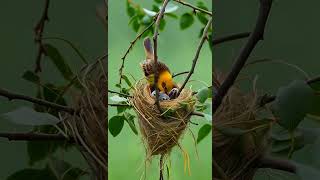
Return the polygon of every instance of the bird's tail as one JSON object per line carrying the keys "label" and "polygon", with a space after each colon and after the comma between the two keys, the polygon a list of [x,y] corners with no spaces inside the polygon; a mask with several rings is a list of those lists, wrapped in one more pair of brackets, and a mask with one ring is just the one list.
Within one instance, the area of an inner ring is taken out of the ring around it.
{"label": "bird's tail", "polygon": [[150,38],[148,37],[147,36],[144,40],[144,47],[147,61],[148,60],[152,60],[154,55],[153,54],[153,49]]}

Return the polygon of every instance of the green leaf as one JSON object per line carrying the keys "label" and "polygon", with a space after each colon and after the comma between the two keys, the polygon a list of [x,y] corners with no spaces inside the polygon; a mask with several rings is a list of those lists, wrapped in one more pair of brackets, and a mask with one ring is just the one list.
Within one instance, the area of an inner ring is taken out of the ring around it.
{"label": "green leaf", "polygon": [[70,80],[72,79],[74,75],[71,69],[67,63],[66,64],[65,60],[60,53],[57,48],[56,48],[49,44],[45,44],[44,47],[45,50],[47,55],[52,61],[55,65],[66,80]]}
{"label": "green leaf", "polygon": [[28,141],[27,144],[27,151],[29,158],[29,163],[30,165],[34,165],[37,162],[45,159],[54,153],[58,149],[60,142],[54,141],[56,142],[44,141]]}
{"label": "green leaf", "polygon": [[126,4],[126,8],[127,14],[129,17],[133,17],[135,14],[135,10],[132,6],[130,2],[130,0],[127,0]]}
{"label": "green leaf", "polygon": [[320,81],[316,81],[309,84],[309,86],[314,90],[318,92],[320,92]]}
{"label": "green leaf", "polygon": [[131,129],[134,133],[135,134],[137,135],[138,133],[137,129],[135,125],[134,120],[135,116],[129,113],[125,112],[124,114],[126,122],[128,123]]}
{"label": "green leaf", "polygon": [[[179,7],[178,6],[173,4],[174,3],[169,2],[166,7],[165,9],[165,13],[172,13],[176,11],[176,9],[177,11]],[[161,6],[160,7],[161,9]]]}
{"label": "green leaf", "polygon": [[159,27],[160,31],[164,30],[166,23],[166,22],[163,18],[160,22]]}
{"label": "green leaf", "polygon": [[112,136],[116,137],[121,131],[123,127],[124,123],[124,121],[127,119],[123,116],[116,115],[118,116],[113,116],[109,121],[108,126],[109,130],[112,135]]}
{"label": "green leaf", "polygon": [[140,27],[140,24],[138,20],[139,19],[134,19],[132,22],[132,27],[135,32],[139,32],[138,31]]}
{"label": "green leaf", "polygon": [[143,12],[144,10],[145,14],[151,17],[155,16],[157,14],[158,13],[144,8],[143,7]]}
{"label": "green leaf", "polygon": [[171,17],[175,19],[178,19],[178,16],[173,13],[167,13],[164,15],[168,15],[166,16]]}
{"label": "green leaf", "polygon": [[161,4],[163,0],[155,0],[153,1],[159,4]]}
{"label": "green leaf", "polygon": [[278,122],[281,126],[290,131],[294,130],[304,118],[309,110],[311,109],[314,95],[312,89],[303,81],[294,81],[286,87],[281,87],[278,91],[274,105],[272,109],[275,115],[279,118]]}
{"label": "green leaf", "polygon": [[82,176],[88,173],[79,168],[75,167],[74,167],[69,163],[63,160],[62,160],[55,158],[51,158],[51,168],[55,170],[57,177],[58,175],[58,179],[65,180],[77,180]]}
{"label": "green leaf", "polygon": [[142,19],[142,23],[145,25],[147,25],[151,23],[152,22],[152,18],[149,16],[145,15]]}
{"label": "green leaf", "polygon": [[122,79],[124,79],[128,86],[131,88],[133,87],[132,84],[129,79],[126,75],[122,75]]}
{"label": "green leaf", "polygon": [[117,106],[117,113],[119,114],[125,112],[126,110],[127,108],[128,110],[129,106]]}
{"label": "green leaf", "polygon": [[197,143],[198,143],[204,139],[210,132],[212,130],[212,126],[208,124],[203,125],[201,128],[200,128],[198,132]]}
{"label": "green leaf", "polygon": [[22,77],[23,79],[31,82],[36,84],[40,84],[40,77],[38,75],[31,71],[26,71],[23,75]]}
{"label": "green leaf", "polygon": [[203,103],[207,100],[211,93],[209,88],[207,87],[203,87],[205,88],[201,88],[196,95],[197,98],[200,103]]}
{"label": "green leaf", "polygon": [[123,97],[120,97],[119,95],[115,95],[111,97],[110,96],[110,100],[114,101],[115,102],[127,102],[127,99]]}
{"label": "green leaf", "polygon": [[61,89],[52,84],[48,83],[47,85],[46,83],[43,89],[43,93],[44,99],[50,102],[52,102],[62,105],[66,106],[67,105],[65,99],[59,95],[61,94],[63,89]]}
{"label": "green leaf", "polygon": [[208,9],[202,1],[198,1],[197,3],[197,7],[203,9],[203,10],[207,10],[208,12]]}
{"label": "green leaf", "polygon": [[204,13],[199,12],[199,13],[196,14],[197,17],[200,22],[204,25],[206,25],[208,23],[208,19]]}
{"label": "green leaf", "polygon": [[28,125],[34,126],[37,125],[52,125],[56,124],[60,122],[60,119],[59,119],[52,115],[47,113],[37,112],[32,109],[28,107],[21,107],[13,111],[3,114],[2,116],[13,122],[17,124]]}
{"label": "green leaf", "polygon": [[186,13],[182,15],[180,21],[180,28],[183,30],[189,27],[193,24],[194,20],[194,18],[192,14],[190,13]]}
{"label": "green leaf", "polygon": [[9,176],[6,180],[58,180],[55,176],[53,172],[47,167],[43,169],[38,169],[28,168],[21,170],[18,171]]}

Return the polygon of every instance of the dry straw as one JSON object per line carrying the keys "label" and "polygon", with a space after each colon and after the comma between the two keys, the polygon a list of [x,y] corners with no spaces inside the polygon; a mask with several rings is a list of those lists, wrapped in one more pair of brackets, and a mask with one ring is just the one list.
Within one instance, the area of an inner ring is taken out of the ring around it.
{"label": "dry straw", "polygon": [[139,80],[136,84],[134,88],[133,97],[131,100],[131,104],[133,105],[138,117],[139,121],[140,130],[145,144],[147,156],[147,160],[150,160],[151,156],[156,155],[165,155],[169,153],[173,147],[177,145],[181,148],[179,144],[179,139],[187,127],[191,114],[194,110],[195,100],[190,89],[184,89],[180,95],[180,96],[172,100],[160,101],[160,106],[162,110],[161,113],[155,104],[155,98],[151,96],[150,89],[145,80]]}
{"label": "dry straw", "polygon": [[[213,160],[216,162],[223,172],[216,168],[213,169],[214,179],[221,179],[222,173],[230,179],[241,180],[251,180],[257,170],[257,161],[264,153],[268,144],[267,139],[269,130],[271,125],[270,121],[265,121],[257,118],[262,109],[256,105],[257,99],[257,94],[254,87],[253,93],[244,94],[235,86],[230,89],[223,102],[213,117],[214,126],[213,137]],[[219,86],[223,80],[222,74],[215,74],[214,81],[215,86]],[[236,133],[232,134],[230,131],[231,129],[239,132],[239,130],[246,133]]]}
{"label": "dry straw", "polygon": [[107,179],[107,107],[107,81],[106,74],[103,67],[107,67],[101,61],[97,61],[95,64],[88,66],[82,70],[81,76],[76,80],[82,85],[82,89],[72,93],[74,96],[73,102],[75,107],[79,110],[78,114],[73,116],[67,115],[66,119],[64,122],[66,133],[73,137],[78,145],[79,150],[87,161],[92,171],[92,179],[95,180]]}

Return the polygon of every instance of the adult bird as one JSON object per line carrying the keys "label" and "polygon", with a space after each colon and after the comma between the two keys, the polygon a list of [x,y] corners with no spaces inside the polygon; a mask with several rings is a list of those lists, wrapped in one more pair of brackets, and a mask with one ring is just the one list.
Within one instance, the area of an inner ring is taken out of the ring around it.
{"label": "adult bird", "polygon": [[[161,97],[161,93],[164,93],[170,97],[170,99],[174,99],[176,97],[178,90],[177,86],[173,80],[172,75],[167,65],[159,61],[157,61],[158,80],[157,85],[156,85],[159,90]],[[149,84],[151,92],[155,90],[153,86],[154,86],[154,74],[153,66],[155,62],[154,57],[153,49],[150,38],[146,37],[148,38],[145,38],[143,43],[146,57],[146,59],[140,64],[143,70],[145,76]]]}

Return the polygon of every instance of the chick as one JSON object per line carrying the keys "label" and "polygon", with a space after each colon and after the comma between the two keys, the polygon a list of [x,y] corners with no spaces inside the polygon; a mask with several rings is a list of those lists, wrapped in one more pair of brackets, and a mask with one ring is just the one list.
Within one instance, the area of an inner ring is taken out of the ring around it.
{"label": "chick", "polygon": [[[159,92],[159,100],[161,101],[166,100],[170,100],[170,97],[166,94],[162,92]],[[152,97],[155,97],[156,95],[156,91],[154,91],[151,93]]]}

